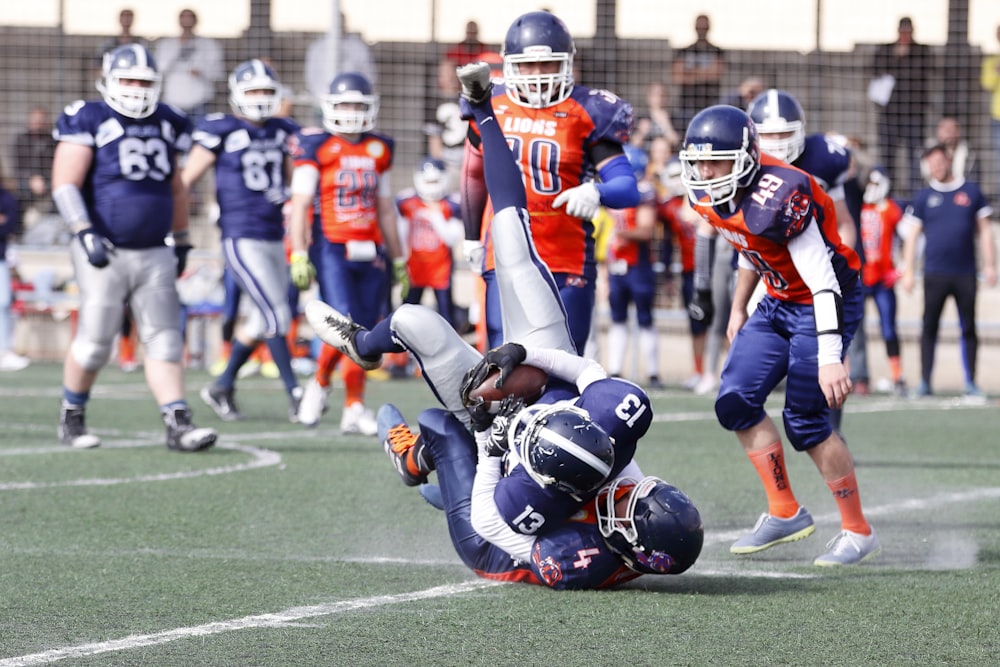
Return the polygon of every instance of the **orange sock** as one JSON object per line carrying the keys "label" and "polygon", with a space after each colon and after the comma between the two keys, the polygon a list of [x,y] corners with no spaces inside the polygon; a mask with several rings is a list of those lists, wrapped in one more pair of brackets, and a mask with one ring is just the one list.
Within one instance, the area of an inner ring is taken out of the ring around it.
{"label": "orange sock", "polygon": [[862,512],[860,497],[855,472],[853,471],[846,476],[837,480],[826,482],[834,496],[842,518],[842,529],[865,535],[871,534],[871,529]]}
{"label": "orange sock", "polygon": [[704,371],[703,355],[694,355],[694,370],[697,375],[703,375]]}
{"label": "orange sock", "polygon": [[890,372],[893,382],[897,382],[902,378],[901,361],[899,356],[893,356],[888,358]]}
{"label": "orange sock", "polygon": [[769,514],[779,518],[789,518],[795,515],[799,509],[799,505],[791,489],[783,456],[783,448],[780,440],[765,449],[752,451],[747,454],[754,466],[763,484],[768,500]]}
{"label": "orange sock", "polygon": [[366,377],[366,371],[349,359],[344,357],[340,365],[342,377],[345,387],[345,400],[344,405],[348,406],[359,402],[363,403]]}
{"label": "orange sock", "polygon": [[316,368],[315,379],[320,386],[325,388],[329,386],[332,374],[335,367],[341,359],[343,355],[340,351],[328,345],[323,344]]}
{"label": "orange sock", "polygon": [[121,336],[119,343],[119,363],[123,364],[128,363],[134,363],[135,359],[135,342],[130,334],[127,336]]}

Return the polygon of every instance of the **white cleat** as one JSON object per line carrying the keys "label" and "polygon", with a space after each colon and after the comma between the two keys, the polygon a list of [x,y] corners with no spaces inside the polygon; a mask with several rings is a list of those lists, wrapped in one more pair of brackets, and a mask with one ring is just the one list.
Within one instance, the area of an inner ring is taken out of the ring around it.
{"label": "white cleat", "polygon": [[341,434],[358,434],[368,436],[372,436],[377,435],[378,431],[377,421],[373,413],[359,402],[344,407],[340,428]]}
{"label": "white cleat", "polygon": [[307,427],[315,427],[327,409],[329,388],[322,388],[316,380],[312,379],[305,387],[298,405],[297,418],[298,422]]}
{"label": "white cleat", "polygon": [[354,341],[356,334],[365,328],[321,301],[313,301],[305,305],[305,313],[307,320],[319,338],[344,354],[364,370],[374,370],[381,365],[381,355],[374,359],[361,357],[355,346]]}

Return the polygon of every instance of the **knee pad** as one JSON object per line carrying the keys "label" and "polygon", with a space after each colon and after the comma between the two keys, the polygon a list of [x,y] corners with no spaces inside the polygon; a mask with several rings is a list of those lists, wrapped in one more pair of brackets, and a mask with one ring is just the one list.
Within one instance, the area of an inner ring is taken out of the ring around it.
{"label": "knee pad", "polygon": [[145,346],[145,355],[151,359],[168,362],[180,362],[182,357],[183,343],[180,331],[175,329],[168,329],[153,333],[149,338],[143,340]]}
{"label": "knee pad", "polygon": [[745,430],[759,423],[767,415],[763,407],[751,404],[744,396],[732,391],[719,395],[715,403],[715,409],[718,421],[726,430],[737,431]]}
{"label": "knee pad", "polygon": [[110,357],[111,353],[111,344],[94,342],[86,340],[77,337],[72,343],[71,348],[71,353],[74,359],[84,370],[93,372],[98,370],[106,364]]}

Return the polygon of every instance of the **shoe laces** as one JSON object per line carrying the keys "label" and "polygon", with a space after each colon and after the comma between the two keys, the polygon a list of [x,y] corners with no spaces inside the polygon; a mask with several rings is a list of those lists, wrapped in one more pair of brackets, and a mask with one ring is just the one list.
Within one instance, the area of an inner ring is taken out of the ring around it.
{"label": "shoe laces", "polygon": [[415,446],[418,439],[419,435],[412,432],[406,424],[398,424],[390,429],[388,433],[387,440],[392,451],[398,455],[403,455]]}
{"label": "shoe laces", "polygon": [[857,553],[861,553],[862,549],[858,540],[858,536],[851,532],[844,530],[832,538],[827,545],[828,550],[834,553],[843,553],[852,550]]}
{"label": "shoe laces", "polygon": [[338,317],[331,315],[327,315],[325,319],[327,325],[334,329],[345,338],[350,339],[351,334],[358,328],[356,324],[344,318]]}

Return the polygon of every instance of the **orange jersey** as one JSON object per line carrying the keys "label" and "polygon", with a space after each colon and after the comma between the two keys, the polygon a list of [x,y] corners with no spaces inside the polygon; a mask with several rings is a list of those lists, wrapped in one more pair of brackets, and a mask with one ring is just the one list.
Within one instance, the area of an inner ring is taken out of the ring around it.
{"label": "orange jersey", "polygon": [[[650,253],[651,241],[639,241],[623,238],[622,232],[628,232],[636,229],[639,207],[625,209],[606,209],[614,223],[614,233],[609,244],[607,255],[607,263],[624,262],[629,267],[640,265],[648,265],[652,262]],[[647,183],[639,182],[640,206],[656,206],[656,196],[655,189]]]}
{"label": "orange jersey", "polygon": [[294,152],[295,166],[310,165],[319,170],[319,206],[322,230],[326,239],[334,243],[344,243],[348,241],[373,241],[377,244],[383,243],[378,221],[378,197],[381,177],[391,166],[393,158],[393,141],[388,137],[375,133],[363,133],[355,144],[342,137],[325,132],[305,131],[298,135],[298,145]]}
{"label": "orange jersey", "polygon": [[409,249],[408,268],[411,284],[416,287],[429,287],[433,289],[447,289],[451,281],[453,256],[451,248],[443,242],[431,223],[431,216],[442,216],[445,220],[458,216],[458,204],[447,199],[432,203],[425,202],[413,192],[399,198],[395,202],[400,215],[408,221],[408,236],[405,241]]}
{"label": "orange jersey", "polygon": [[683,272],[693,272],[695,268],[695,261],[694,250],[696,234],[695,224],[684,217],[684,210],[687,206],[687,199],[686,194],[668,199],[658,205],[658,216],[665,224],[665,231],[673,236],[674,242],[679,249]]}
{"label": "orange jersey", "polygon": [[[595,168],[588,155],[589,149],[601,141],[625,143],[628,139],[632,121],[632,107],[607,91],[575,86],[569,98],[555,105],[540,109],[527,108],[511,101],[498,85],[499,93],[493,99],[495,114],[523,175],[534,242],[540,257],[554,274],[562,272],[583,275],[585,265],[594,263],[593,224],[567,214],[564,208],[553,208],[552,203],[558,194],[591,179]],[[494,269],[490,227],[493,209],[488,203],[483,222],[483,239],[486,245],[486,270]]]}
{"label": "orange jersey", "polygon": [[904,215],[900,206],[893,199],[887,199],[878,204],[863,204],[860,218],[861,236],[865,257],[862,273],[863,283],[867,286],[872,286],[881,282],[887,277],[894,276],[896,271],[893,259],[893,248],[898,224]]}
{"label": "orange jersey", "polygon": [[825,241],[841,291],[845,293],[857,284],[860,267],[860,261],[855,251],[842,243],[837,228],[837,220],[833,201],[807,173],[762,153],[760,171],[732,212],[727,203],[718,208],[707,205],[697,207],[698,212],[752,265],[765,283],[768,294],[779,300],[800,303],[812,303],[812,293],[794,265],[788,246],[789,241],[800,234],[815,220]]}

